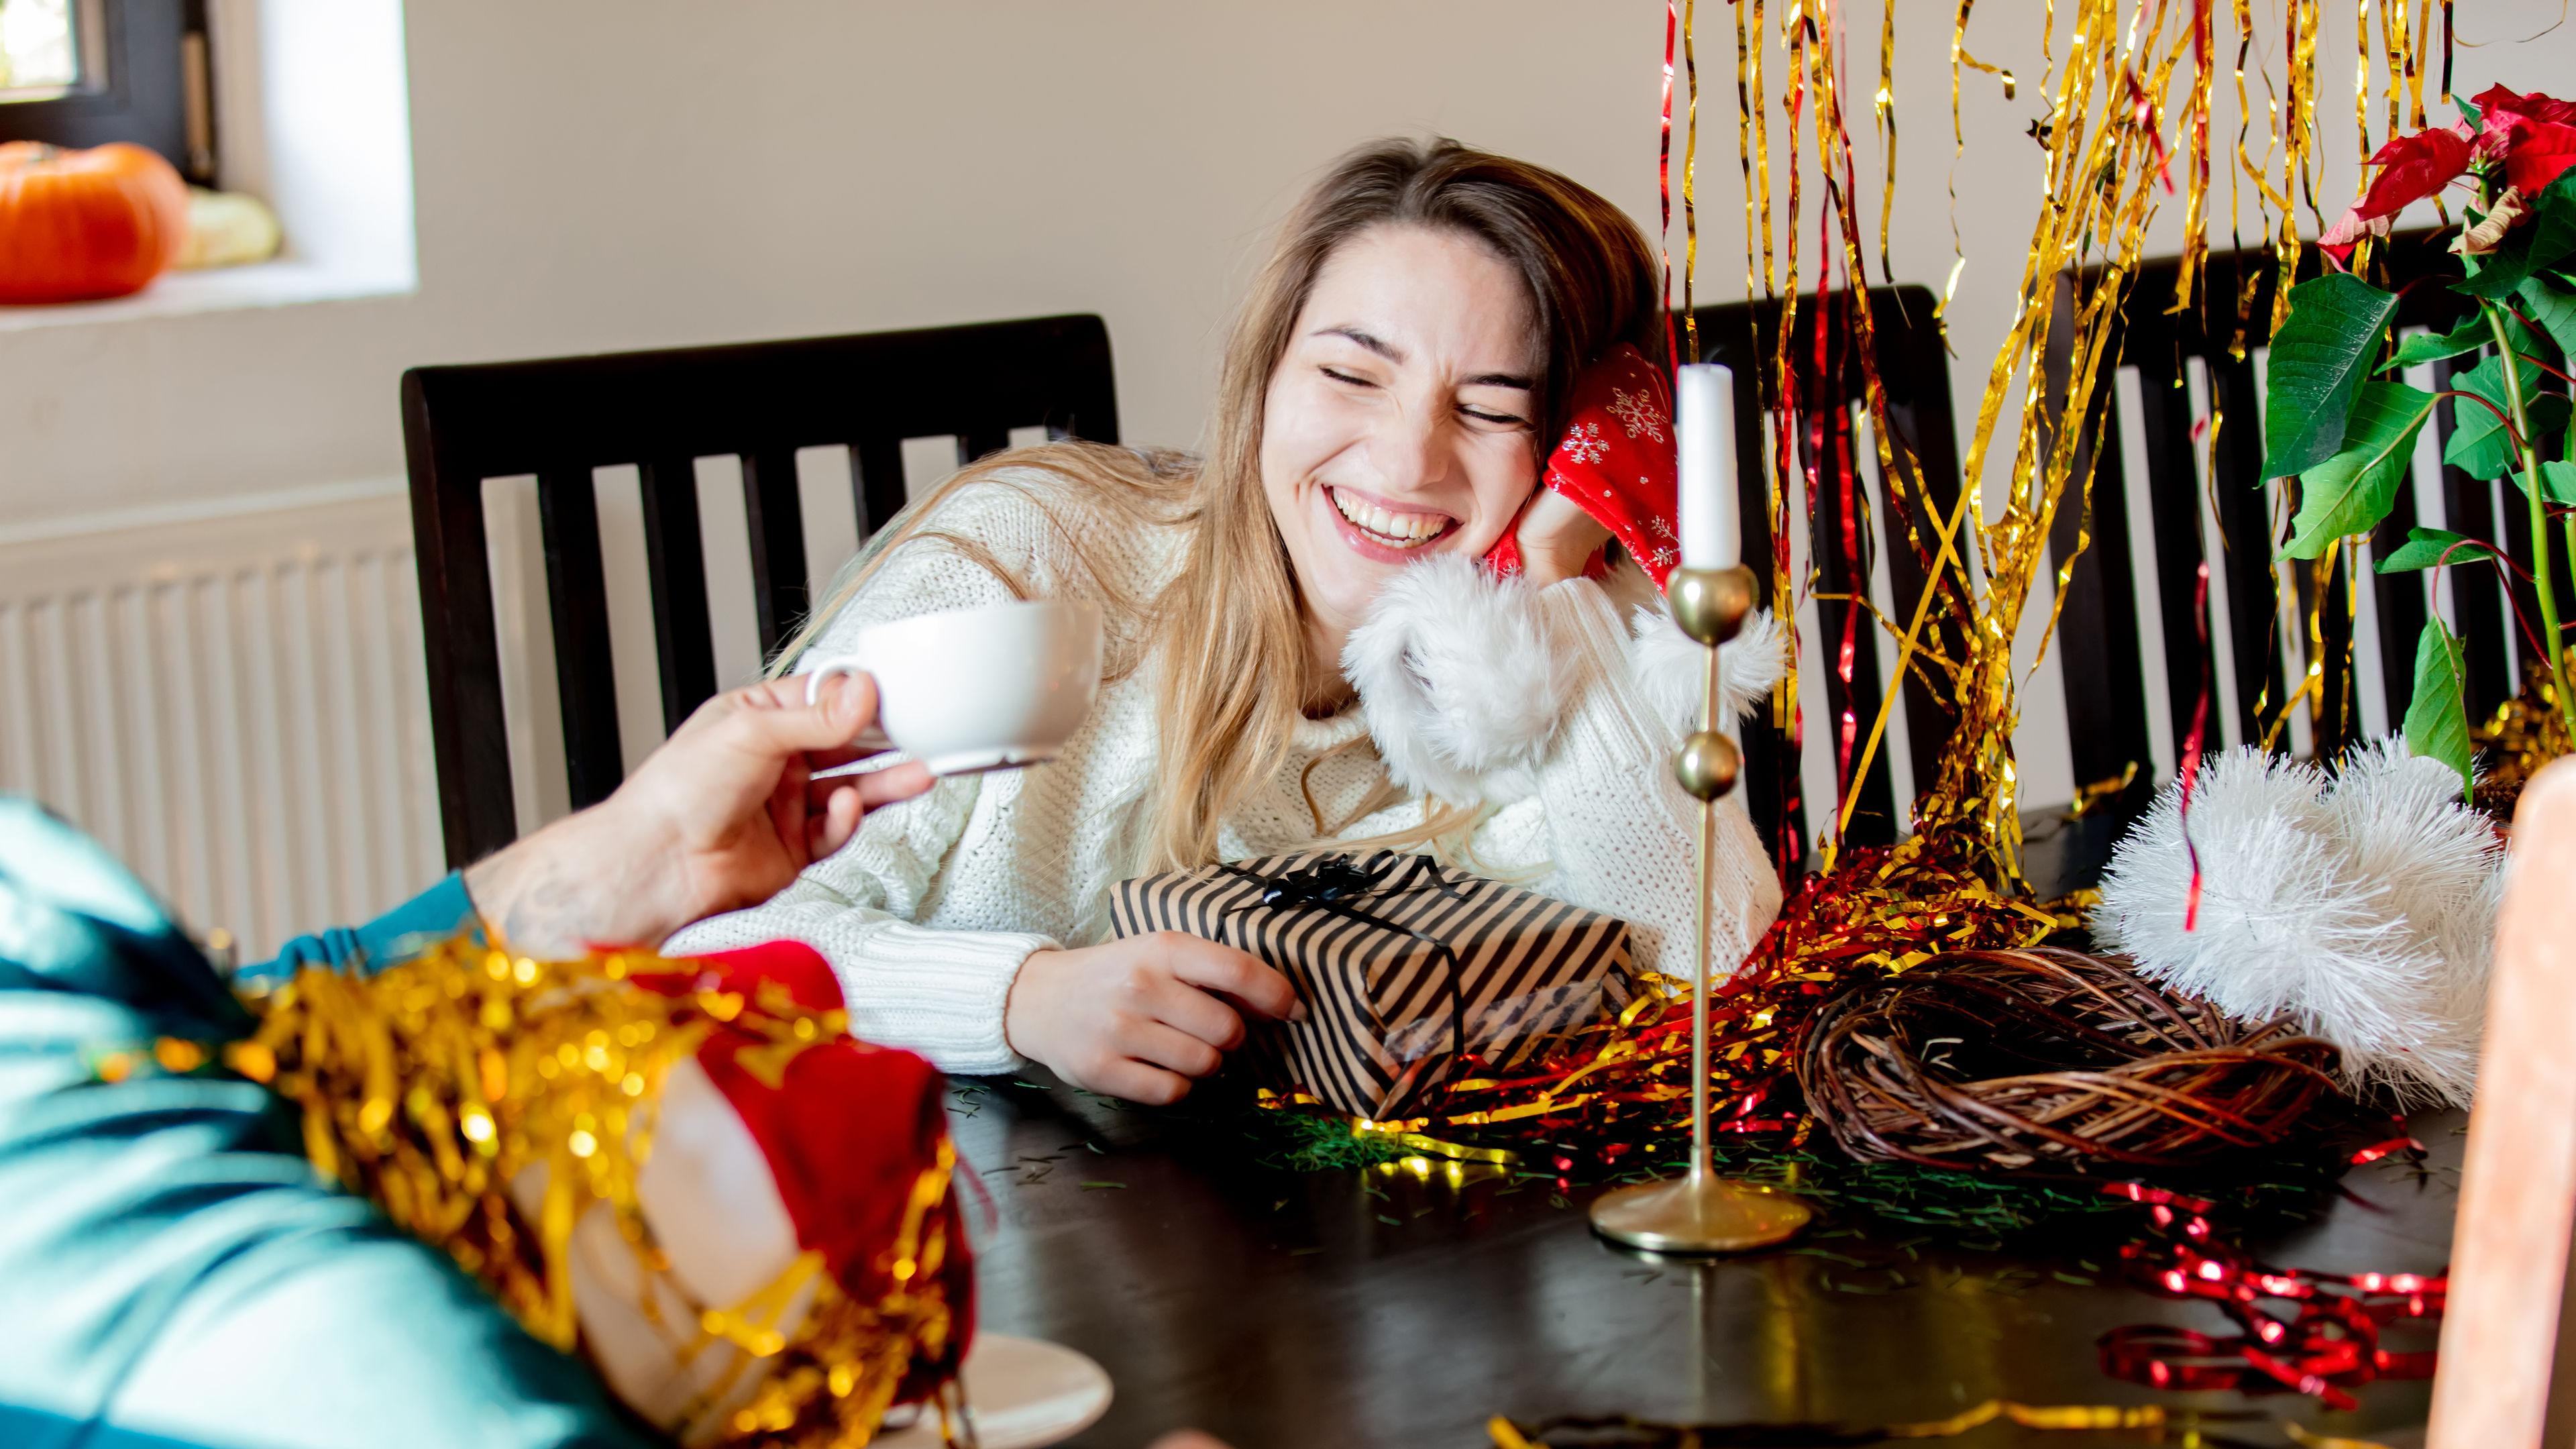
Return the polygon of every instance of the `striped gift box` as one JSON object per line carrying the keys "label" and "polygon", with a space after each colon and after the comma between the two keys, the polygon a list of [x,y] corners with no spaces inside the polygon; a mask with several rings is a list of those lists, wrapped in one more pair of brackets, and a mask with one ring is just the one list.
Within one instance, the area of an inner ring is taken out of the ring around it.
{"label": "striped gift box", "polygon": [[1629,926],[1624,922],[1407,854],[1314,852],[1131,879],[1118,885],[1110,911],[1117,937],[1172,929],[1233,945],[1286,973],[1308,1008],[1307,1022],[1256,1025],[1251,1044],[1273,1086],[1302,1088],[1339,1110],[1378,1120],[1397,1119],[1432,1086],[1454,1073],[1463,1051],[1490,1069],[1508,1068],[1530,1057],[1552,1037],[1626,1003],[1633,987]]}

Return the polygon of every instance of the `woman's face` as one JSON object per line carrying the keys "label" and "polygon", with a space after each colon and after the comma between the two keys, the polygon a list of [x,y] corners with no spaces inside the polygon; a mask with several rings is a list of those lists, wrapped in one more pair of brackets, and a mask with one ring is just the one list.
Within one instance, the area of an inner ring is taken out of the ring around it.
{"label": "woman's face", "polygon": [[1265,491],[1314,621],[1339,636],[1361,621],[1382,584],[1398,570],[1433,551],[1484,555],[1503,536],[1537,482],[1532,417],[1540,368],[1532,304],[1516,274],[1481,242],[1461,234],[1412,226],[1379,226],[1345,241],[1323,265],[1266,394],[1260,467]]}

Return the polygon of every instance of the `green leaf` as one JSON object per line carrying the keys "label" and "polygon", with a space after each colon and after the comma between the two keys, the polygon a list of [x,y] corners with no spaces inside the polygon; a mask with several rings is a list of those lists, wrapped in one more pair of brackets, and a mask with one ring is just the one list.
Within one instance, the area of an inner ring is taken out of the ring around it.
{"label": "green leaf", "polygon": [[2562,358],[2576,358],[2576,293],[2539,276],[2527,278],[2517,289],[2529,316],[2545,331],[2556,345]]}
{"label": "green leaf", "polygon": [[2493,335],[2482,313],[2473,317],[2452,333],[2445,335],[2420,334],[2406,338],[2401,342],[2394,360],[2380,370],[2384,372],[2472,352],[2492,343]]}
{"label": "green leaf", "polygon": [[2291,313],[2271,344],[2267,384],[2265,477],[2299,475],[2336,455],[2347,444],[2347,414],[2398,304],[2398,298],[2343,272],[2300,283],[2291,293]]}
{"label": "green leaf", "polygon": [[2500,301],[2511,294],[2531,272],[2530,254],[2533,228],[2526,224],[2508,231],[2497,249],[2484,255],[2464,257],[2464,263],[2473,270],[2465,278],[2451,284],[2456,291],[2484,300]]}
{"label": "green leaf", "polygon": [[2332,540],[2371,529],[2387,514],[2411,462],[2416,438],[2437,401],[2433,395],[2403,384],[2373,381],[2363,383],[2351,406],[2351,424],[2345,448],[2301,475],[2301,500],[2291,539],[2282,548],[2283,557],[2319,558]]}
{"label": "green leaf", "polygon": [[2474,755],[2469,739],[2464,697],[2464,648],[2437,616],[2428,619],[2419,638],[2412,699],[2402,727],[2412,755],[2439,760],[2460,775],[2464,800],[2471,792]]}
{"label": "green leaf", "polygon": [[2546,461],[2541,465],[2543,498],[2547,502],[2563,505],[2576,505],[2576,462],[2564,461]]}
{"label": "green leaf", "polygon": [[[2493,409],[2463,400],[2455,404],[2455,427],[2444,454],[2445,461],[2482,480],[2517,472],[2520,459],[2499,414],[2510,412],[2501,359],[2490,355],[2470,372],[2455,379],[2455,385],[2492,403]],[[2539,391],[2539,369],[2527,362],[2516,365],[2535,444],[2565,429],[2571,407],[2566,397]]]}
{"label": "green leaf", "polygon": [[2576,171],[2562,174],[2543,190],[2536,210],[2538,218],[2530,251],[2529,272],[2535,274],[2560,265],[2576,250]]}
{"label": "green leaf", "polygon": [[2464,535],[2441,529],[2418,526],[2410,529],[2407,541],[2376,566],[2376,572],[2386,574],[2416,571],[2433,567],[2483,562],[2495,558],[2494,551],[2486,545]]}
{"label": "green leaf", "polygon": [[2502,301],[2534,272],[2554,266],[2576,249],[2576,189],[2568,184],[2571,173],[2560,176],[2531,203],[2531,218],[2512,227],[2494,253],[2464,259],[2476,266],[2473,274],[2454,284],[2456,290],[2491,301]]}

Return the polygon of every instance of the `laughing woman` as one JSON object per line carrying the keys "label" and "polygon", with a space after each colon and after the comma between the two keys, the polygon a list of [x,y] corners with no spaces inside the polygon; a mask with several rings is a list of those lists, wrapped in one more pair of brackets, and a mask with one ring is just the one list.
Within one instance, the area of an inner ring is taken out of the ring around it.
{"label": "laughing woman", "polygon": [[[673,954],[793,936],[824,952],[842,979],[856,1034],[918,1050],[952,1073],[1002,1072],[1031,1057],[1079,1085],[1147,1103],[1175,1100],[1243,1037],[1242,1010],[1278,1017],[1298,1010],[1288,983],[1251,956],[1190,937],[1105,938],[1110,890],[1132,874],[1296,851],[1321,841],[1421,847],[1632,923],[1639,968],[1685,971],[1692,929],[1696,808],[1671,781],[1668,758],[1699,688],[1698,662],[1633,564],[1584,576],[1612,535],[1539,479],[1578,376],[1623,342],[1660,364],[1665,348],[1652,255],[1634,226],[1605,200],[1555,172],[1447,143],[1384,142],[1346,156],[1301,202],[1245,306],[1226,352],[1204,461],[1067,442],[1002,454],[951,479],[878,534],[781,659],[844,653],[860,629],[905,616],[1031,597],[1079,597],[1102,605],[1111,644],[1097,707],[1056,761],[1042,769],[945,779],[920,799],[870,815],[855,840],[766,906],[707,922],[669,943]],[[1728,973],[1779,908],[1779,886],[1740,802],[1721,807],[1713,971]],[[1738,709],[1777,673],[1767,630],[1728,650],[1728,702]],[[1477,562],[1509,535],[1526,571],[1501,579]]]}

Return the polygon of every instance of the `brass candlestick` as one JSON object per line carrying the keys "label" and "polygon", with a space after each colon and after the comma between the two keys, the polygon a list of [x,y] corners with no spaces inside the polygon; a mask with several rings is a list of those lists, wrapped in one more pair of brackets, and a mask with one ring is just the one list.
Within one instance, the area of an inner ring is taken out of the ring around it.
{"label": "brass candlestick", "polygon": [[1613,1190],[1596,1199],[1590,1214],[1594,1231],[1616,1242],[1657,1254],[1712,1254],[1746,1251],[1779,1243],[1797,1234],[1812,1219],[1812,1210],[1796,1198],[1763,1185],[1718,1177],[1713,1168],[1709,1092],[1708,1032],[1716,803],[1734,787],[1741,760],[1735,745],[1719,730],[1719,645],[1734,637],[1753,602],[1754,578],[1741,566],[1724,569],[1674,569],[1666,590],[1677,624],[1707,650],[1707,697],[1702,728],[1685,739],[1674,764],[1682,788],[1701,803],[1696,952],[1692,976],[1692,1156],[1685,1176]]}

